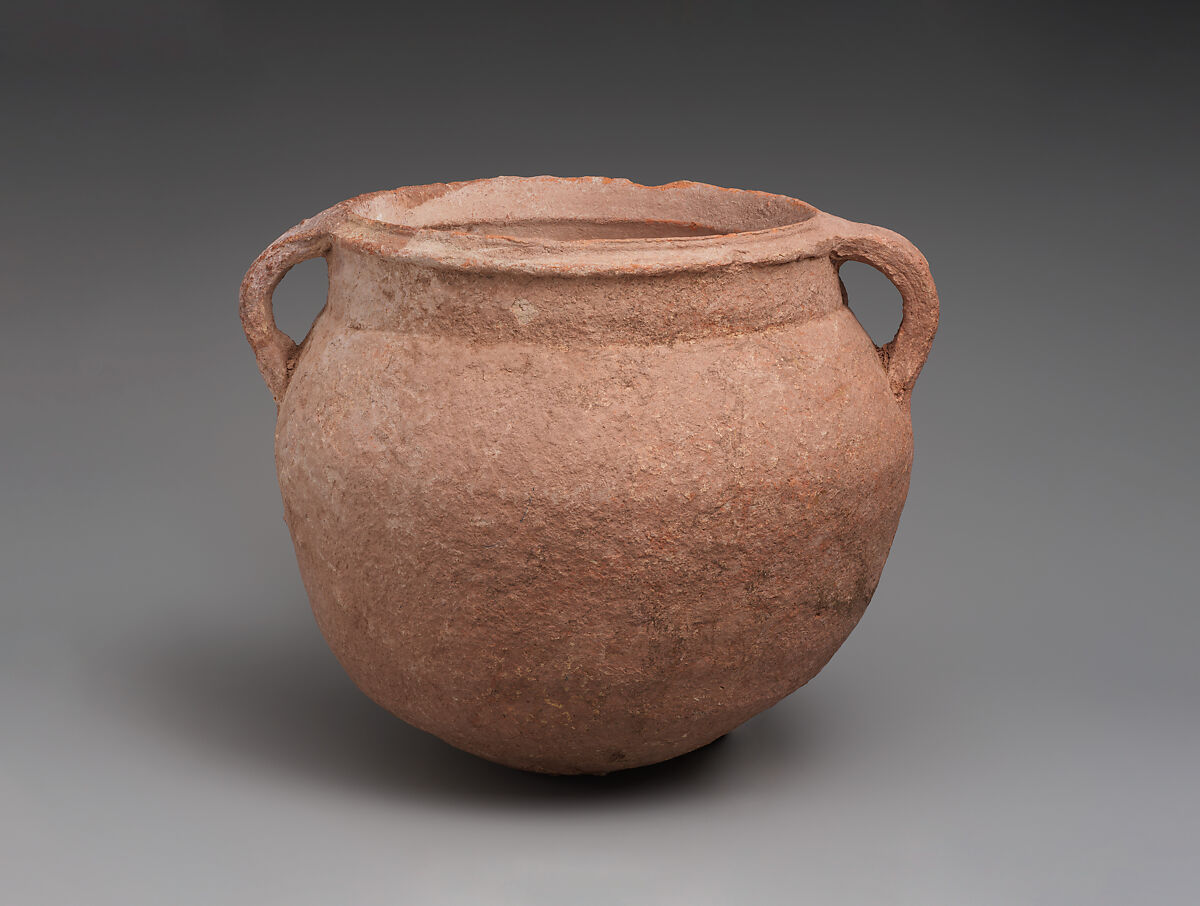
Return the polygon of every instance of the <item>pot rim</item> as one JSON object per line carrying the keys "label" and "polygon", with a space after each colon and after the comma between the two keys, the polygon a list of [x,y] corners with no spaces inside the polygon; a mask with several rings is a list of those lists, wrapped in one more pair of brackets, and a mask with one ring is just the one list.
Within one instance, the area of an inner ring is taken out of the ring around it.
{"label": "pot rim", "polygon": [[[572,276],[607,274],[647,274],[703,270],[739,265],[780,263],[823,254],[832,223],[841,221],[796,198],[759,191],[727,188],[685,180],[654,186],[608,177],[505,177],[405,187],[360,195],[329,209],[308,224],[363,252],[445,270]],[[564,239],[470,231],[466,227],[507,222],[559,222],[673,225],[683,230],[706,229],[708,234]]]}

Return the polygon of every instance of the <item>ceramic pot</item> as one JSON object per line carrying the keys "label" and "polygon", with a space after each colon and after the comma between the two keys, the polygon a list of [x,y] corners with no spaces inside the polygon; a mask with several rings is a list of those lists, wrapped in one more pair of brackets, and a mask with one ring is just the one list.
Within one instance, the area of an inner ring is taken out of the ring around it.
{"label": "ceramic pot", "polygon": [[[474,754],[518,768],[555,773],[602,773],[664,760],[709,743],[816,676],[860,619],[876,587],[907,494],[912,454],[910,395],[935,333],[939,303],[925,258],[906,240],[884,229],[848,222],[788,197],[684,182],[648,187],[613,179],[504,178],[404,188],[349,199],[288,231],[253,263],[241,287],[241,320],[277,406],[276,459],[286,518],[317,623],[341,663],[365,694],[406,721]],[[848,308],[837,269],[847,259],[874,265],[899,287],[903,322],[891,343],[877,349]],[[328,300],[304,341],[297,345],[273,323],[271,292],[292,265],[318,255],[328,263]]]}

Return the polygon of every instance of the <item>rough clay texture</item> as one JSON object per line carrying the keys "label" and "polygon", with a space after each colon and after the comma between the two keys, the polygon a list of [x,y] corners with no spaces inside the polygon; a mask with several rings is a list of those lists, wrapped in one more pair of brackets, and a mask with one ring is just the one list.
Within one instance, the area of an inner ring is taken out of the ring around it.
{"label": "rough clay texture", "polygon": [[[259,257],[243,283],[242,316],[266,380],[279,403],[276,457],[286,516],[318,624],[345,669],[368,695],[403,719],[470,752],[514,767],[556,773],[599,773],[661,761],[711,742],[813,678],[857,624],[878,582],[907,492],[912,453],[909,395],[937,327],[937,296],[924,258],[896,233],[833,218],[793,199],[686,183],[647,188],[620,180],[541,177],[416,187],[354,198],[293,229]],[[846,305],[836,266],[850,258],[878,266],[902,291],[905,318],[895,341],[877,350]],[[329,260],[329,302],[300,347],[274,328],[270,293],[290,266],[320,254]]]}

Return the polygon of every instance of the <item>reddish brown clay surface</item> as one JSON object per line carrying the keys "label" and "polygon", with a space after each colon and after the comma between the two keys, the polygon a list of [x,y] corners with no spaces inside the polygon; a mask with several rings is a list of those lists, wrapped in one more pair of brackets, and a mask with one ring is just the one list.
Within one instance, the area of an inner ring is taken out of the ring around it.
{"label": "reddish brown clay surface", "polygon": [[[339,660],[364,692],[402,719],[472,753],[518,768],[555,773],[604,772],[665,760],[713,741],[813,678],[854,628],[875,590],[906,497],[912,454],[909,396],[936,329],[939,301],[924,257],[893,232],[836,218],[790,198],[690,183],[645,187],[619,179],[499,178],[406,188],[352,198],[297,226],[265,250],[242,285],[241,318],[265,379],[279,405],[275,452],[286,516],[317,622]],[[846,305],[837,267],[850,258],[881,269],[902,292],[904,314],[896,339],[877,350]],[[275,328],[270,294],[291,265],[317,255],[329,262],[328,303],[299,347]]]}

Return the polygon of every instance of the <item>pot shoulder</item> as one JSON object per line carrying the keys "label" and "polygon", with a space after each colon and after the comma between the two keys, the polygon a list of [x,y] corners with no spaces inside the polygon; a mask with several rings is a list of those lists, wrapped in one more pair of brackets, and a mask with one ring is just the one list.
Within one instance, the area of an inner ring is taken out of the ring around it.
{"label": "pot shoulder", "polygon": [[541,495],[566,497],[605,489],[615,495],[653,494],[657,485],[692,481],[697,487],[739,477],[764,481],[792,479],[801,468],[809,481],[846,481],[858,473],[894,469],[911,459],[911,428],[907,409],[893,397],[873,345],[847,308],[822,318],[778,330],[653,346],[557,346],[518,343],[476,344],[460,338],[346,329],[325,321],[315,329],[281,409],[276,438],[281,473],[318,465],[342,477],[400,475],[426,487],[442,483],[502,496],[528,490],[532,480]]}

